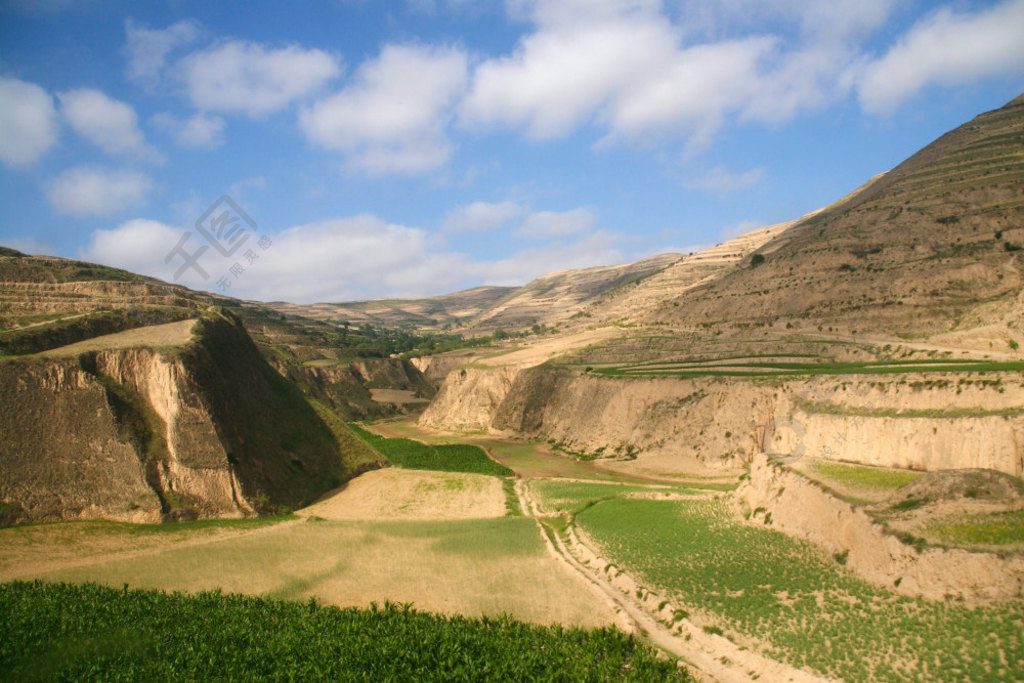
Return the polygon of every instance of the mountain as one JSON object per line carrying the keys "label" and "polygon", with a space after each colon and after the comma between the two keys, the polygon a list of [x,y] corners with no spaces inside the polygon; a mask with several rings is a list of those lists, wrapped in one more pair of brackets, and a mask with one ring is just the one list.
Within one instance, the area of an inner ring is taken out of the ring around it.
{"label": "mountain", "polygon": [[963,337],[990,335],[977,329],[1020,324],[1024,312],[1024,95],[951,131],[842,201],[803,219],[765,244],[724,277],[668,298],[647,317],[648,322],[714,326],[727,330],[737,323],[784,323],[805,331],[821,326],[887,336],[919,337],[954,332]]}

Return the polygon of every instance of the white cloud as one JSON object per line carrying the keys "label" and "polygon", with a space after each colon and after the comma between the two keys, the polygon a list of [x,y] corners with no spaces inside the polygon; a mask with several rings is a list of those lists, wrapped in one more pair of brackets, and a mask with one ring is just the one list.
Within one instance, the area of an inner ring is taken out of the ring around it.
{"label": "white cloud", "polygon": [[867,111],[878,113],[889,112],[929,84],[949,85],[970,83],[982,78],[999,74],[1024,73],[1024,0],[1010,0],[975,14],[958,14],[948,9],[942,9],[917,24],[890,49],[886,55],[868,65],[859,84],[860,105]]}
{"label": "white cloud", "polygon": [[757,184],[761,182],[764,176],[764,167],[758,167],[736,174],[731,172],[723,166],[717,166],[702,176],[684,181],[684,187],[717,194],[726,194],[741,188]]}
{"label": "white cloud", "polygon": [[[223,258],[208,248],[197,260],[208,276],[204,278],[188,267],[176,281],[175,275],[185,262],[179,257],[167,257],[187,231],[148,219],[131,219],[112,229],[95,230],[79,257],[194,287],[252,300],[285,300],[303,303],[356,300],[387,296],[403,296],[439,294],[482,283],[520,285],[552,271],[620,263],[624,258],[617,246],[623,237],[608,231],[591,232],[572,240],[556,241],[519,251],[499,260],[475,260],[459,252],[434,249],[428,233],[422,229],[391,223],[373,215],[365,214],[292,227],[272,236],[268,247],[252,246],[257,257],[251,264],[244,258],[245,270],[236,278],[228,273],[234,258]],[[204,244],[194,233],[184,248],[193,254]],[[217,281],[226,276],[231,287],[221,291]]]}
{"label": "white cloud", "polygon": [[32,164],[56,144],[59,134],[59,122],[52,96],[37,85],[16,79],[0,77],[0,161],[7,165],[15,167]]}
{"label": "white cloud", "polygon": [[[176,245],[185,231],[153,220],[143,219],[133,219],[122,223],[114,229],[102,229],[92,232],[88,244],[79,251],[79,258],[125,269],[137,273],[172,281],[178,265],[172,258],[171,264],[166,262],[166,256]],[[197,277],[189,277],[179,283],[193,286],[203,286],[204,282]]]}
{"label": "white cloud", "polygon": [[313,95],[342,72],[338,57],[318,49],[306,49],[296,46],[275,49],[254,43],[235,40],[184,57],[178,65],[190,99],[198,109],[212,111],[241,112],[253,117],[259,117],[286,107],[296,100]]}
{"label": "white cloud", "polygon": [[157,160],[161,157],[157,151],[146,143],[134,109],[131,105],[110,98],[99,90],[82,88],[58,94],[63,117],[74,130],[109,154],[131,156],[153,160]]}
{"label": "white cloud", "polygon": [[185,119],[180,119],[168,113],[157,114],[152,119],[152,124],[172,135],[179,146],[187,148],[213,149],[225,144],[224,134],[225,122],[221,117],[208,115],[200,112]]}
{"label": "white cloud", "polygon": [[239,285],[244,286],[247,296],[263,299],[282,299],[305,302],[346,300],[429,291],[441,293],[461,279],[463,257],[455,254],[437,254],[429,252],[427,233],[420,229],[389,223],[371,214],[325,221],[289,228],[273,238],[273,243],[260,257],[244,281],[240,277]]}
{"label": "white cloud", "polygon": [[467,57],[460,49],[391,45],[383,48],[378,57],[361,65],[351,83],[337,94],[320,101],[300,113],[300,125],[311,143],[346,154],[349,166],[376,174],[394,172],[420,172],[441,166],[450,156],[452,146],[444,133],[450,108],[465,88],[467,77]]}
{"label": "white cloud", "polygon": [[676,42],[669,22],[649,12],[629,12],[620,16],[601,5],[590,6],[575,16],[583,18],[576,22],[562,15],[572,9],[555,3],[541,3],[534,10],[534,21],[539,24],[538,30],[522,39],[512,55],[484,61],[475,71],[471,90],[459,109],[462,121],[468,124],[493,124],[511,127],[523,127],[532,138],[545,139],[563,135],[590,119],[595,112],[624,89],[639,74],[651,73],[663,67],[674,52]]}
{"label": "white cloud", "polygon": [[483,232],[490,232],[501,228],[524,215],[525,209],[516,203],[507,200],[497,203],[488,203],[480,201],[457,207],[448,213],[443,223],[442,229],[446,232],[454,233]]}
{"label": "white cloud", "polygon": [[[475,71],[469,93],[459,107],[460,122],[467,126],[493,126],[521,129],[534,139],[548,139],[565,135],[590,122],[606,129],[605,142],[621,139],[641,140],[682,135],[698,146],[707,145],[729,116],[768,122],[786,121],[807,109],[824,105],[845,93],[849,85],[837,76],[849,65],[850,53],[840,39],[825,40],[825,35],[839,31],[820,18],[809,21],[805,36],[794,43],[762,32],[696,43],[686,30],[689,18],[685,13],[675,24],[656,2],[603,0],[599,2],[541,0],[513,3],[512,12],[520,12],[535,24],[535,30],[521,39],[513,54],[486,60]],[[890,0],[871,0],[872,9],[852,25],[876,25]],[[862,29],[847,28],[847,33],[855,34]],[[796,22],[795,11],[788,21]]]}
{"label": "white cloud", "polygon": [[192,20],[180,21],[163,29],[147,29],[130,18],[125,20],[126,42],[122,50],[127,59],[127,75],[129,79],[151,86],[158,81],[170,53],[176,48],[194,41],[199,36],[199,25]]}
{"label": "white cloud", "polygon": [[584,208],[577,208],[572,210],[562,212],[546,211],[534,212],[527,217],[515,232],[518,236],[531,239],[547,239],[565,236],[588,231],[596,222],[596,217],[588,210]]}
{"label": "white cloud", "polygon": [[91,167],[77,167],[65,171],[48,183],[47,196],[54,209],[62,214],[81,215],[110,215],[145,202],[153,187],[152,181],[144,174],[132,171],[112,171]]}

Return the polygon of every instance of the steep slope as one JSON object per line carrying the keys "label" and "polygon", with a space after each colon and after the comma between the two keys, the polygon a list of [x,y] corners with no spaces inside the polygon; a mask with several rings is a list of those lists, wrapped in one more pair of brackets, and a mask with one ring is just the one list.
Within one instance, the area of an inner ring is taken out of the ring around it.
{"label": "steep slope", "polygon": [[[922,336],[994,325],[1018,330],[1024,309],[1024,95],[1000,109],[983,114],[935,141],[843,202],[804,219],[760,249],[725,277],[674,297],[649,314],[646,321],[728,328],[737,321],[754,322],[783,321],[805,331],[809,325],[895,336]],[[1004,332],[994,335],[1004,349],[1010,338]]]}
{"label": "steep slope", "polygon": [[[247,515],[305,504],[357,472],[377,457],[339,425],[307,402],[298,389],[265,363],[237,317],[222,309],[210,309],[193,323],[174,323],[166,334],[155,329],[150,339],[164,342],[156,347],[132,332],[89,341],[87,349],[76,345],[41,356],[5,359],[0,365],[0,498],[15,518],[34,520],[99,517],[137,521]],[[190,328],[191,338],[186,341],[179,335]]]}

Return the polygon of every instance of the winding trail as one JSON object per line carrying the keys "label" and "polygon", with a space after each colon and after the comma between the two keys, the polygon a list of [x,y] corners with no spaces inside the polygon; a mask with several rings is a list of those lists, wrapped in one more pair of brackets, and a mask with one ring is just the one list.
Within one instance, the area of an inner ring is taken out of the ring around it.
{"label": "winding trail", "polygon": [[579,534],[573,525],[569,525],[564,537],[544,526],[543,518],[558,516],[545,513],[531,494],[529,480],[517,479],[515,487],[523,513],[536,521],[550,553],[574,572],[616,610],[627,631],[639,633],[657,647],[689,664],[699,679],[729,682],[743,682],[759,680],[803,682],[828,680],[742,648],[723,636],[708,633],[688,620],[676,618],[676,606],[666,599],[641,585],[637,580],[598,554],[595,543]]}

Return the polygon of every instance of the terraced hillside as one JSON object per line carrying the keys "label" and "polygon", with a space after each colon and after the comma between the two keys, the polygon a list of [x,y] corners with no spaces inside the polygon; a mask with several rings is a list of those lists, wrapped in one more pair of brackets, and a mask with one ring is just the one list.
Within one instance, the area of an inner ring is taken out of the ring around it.
{"label": "terraced hillside", "polygon": [[534,325],[553,325],[567,320],[579,311],[581,307],[626,284],[639,281],[661,271],[681,258],[680,254],[663,254],[639,261],[620,265],[554,272],[536,279],[512,293],[494,306],[478,314],[467,326],[468,333],[473,334],[501,329],[511,330],[528,328]]}
{"label": "terraced hillside", "polygon": [[716,246],[681,258],[667,267],[640,281],[625,284],[611,291],[606,295],[583,306],[570,318],[578,325],[588,325],[595,321],[631,324],[641,319],[651,310],[659,307],[662,303],[696,287],[714,281],[750,254],[786,231],[794,222],[788,222],[758,229]]}
{"label": "terraced hillside", "polygon": [[963,341],[972,340],[1000,351],[1019,335],[1024,308],[1024,95],[1000,109],[982,115],[943,136],[848,199],[804,219],[745,259],[739,268],[720,279],[670,298],[647,316],[647,322],[715,326],[727,332],[739,321],[758,324],[781,323],[805,331],[821,326],[889,335],[922,336],[956,332]]}

